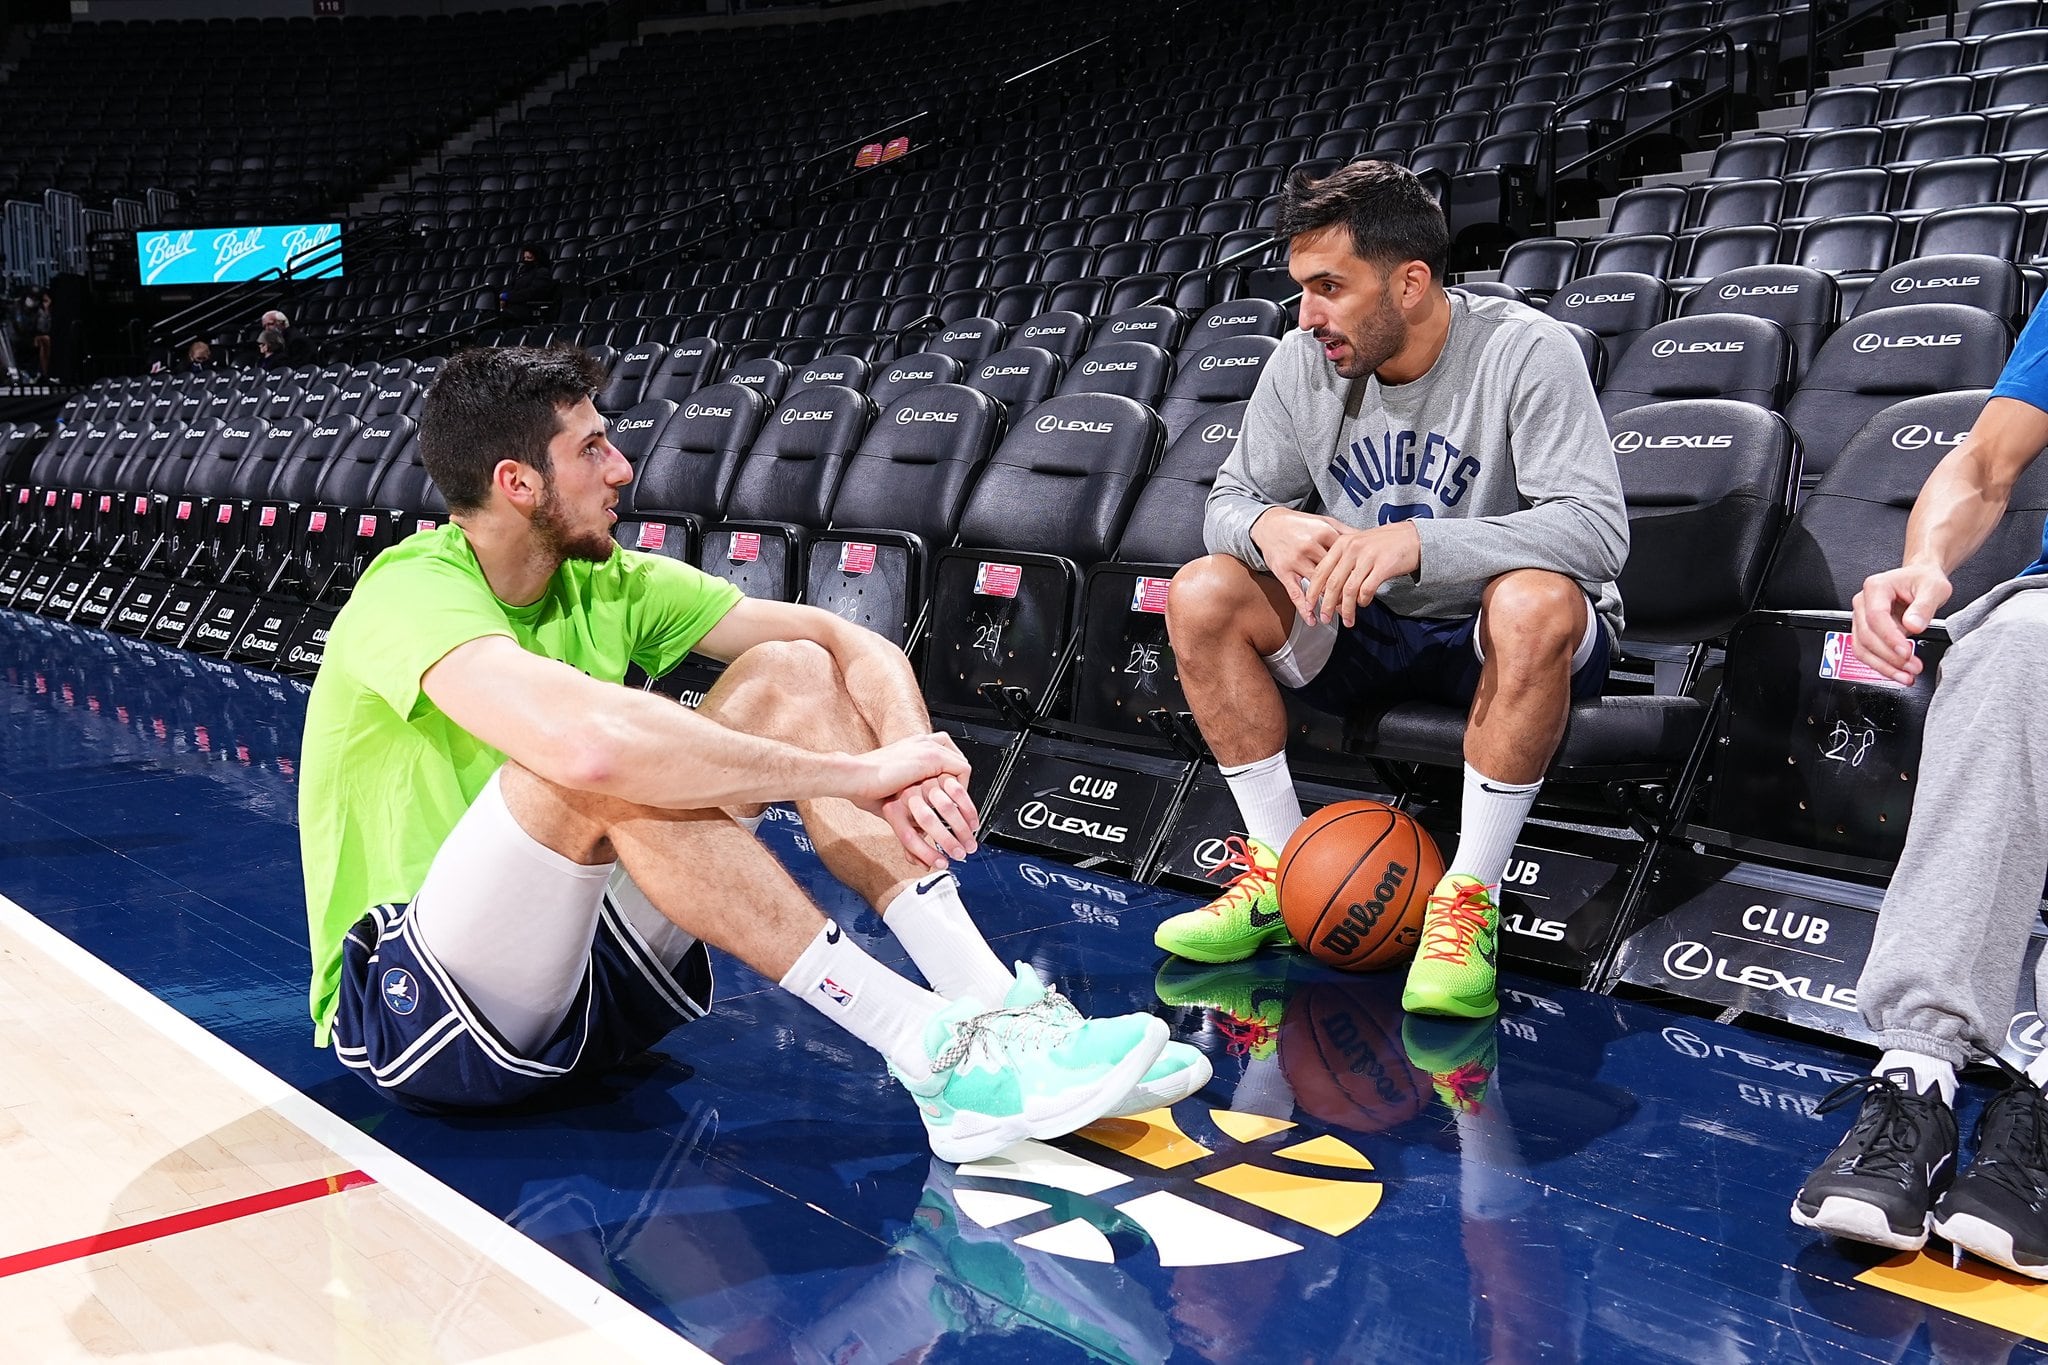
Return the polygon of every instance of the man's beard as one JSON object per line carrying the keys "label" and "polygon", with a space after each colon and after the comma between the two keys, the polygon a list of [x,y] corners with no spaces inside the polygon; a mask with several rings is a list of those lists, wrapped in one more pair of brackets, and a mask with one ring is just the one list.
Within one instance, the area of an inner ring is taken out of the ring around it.
{"label": "man's beard", "polygon": [[542,547],[551,556],[564,561],[574,559],[602,563],[610,558],[616,547],[608,532],[571,534],[565,530],[560,513],[560,506],[551,481],[544,486],[532,520],[532,528]]}
{"label": "man's beard", "polygon": [[1390,294],[1383,293],[1380,306],[1374,313],[1360,320],[1356,334],[1342,337],[1351,354],[1336,366],[1339,377],[1357,379],[1376,371],[1395,355],[1406,341],[1406,324]]}

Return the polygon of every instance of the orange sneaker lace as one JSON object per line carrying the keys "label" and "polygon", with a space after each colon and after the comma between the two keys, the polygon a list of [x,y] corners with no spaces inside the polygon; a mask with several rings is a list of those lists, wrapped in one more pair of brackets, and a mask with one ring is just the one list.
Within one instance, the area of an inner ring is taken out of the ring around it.
{"label": "orange sneaker lace", "polygon": [[1233,907],[1240,896],[1248,890],[1250,895],[1257,896],[1261,888],[1251,883],[1271,879],[1274,872],[1258,865],[1256,852],[1244,838],[1229,836],[1224,843],[1226,855],[1213,871],[1219,873],[1235,868],[1238,872],[1225,889],[1207,908],[1211,913],[1220,914]]}
{"label": "orange sneaker lace", "polygon": [[1433,960],[1461,962],[1471,953],[1477,937],[1488,925],[1487,910],[1478,903],[1480,897],[1489,897],[1494,888],[1468,882],[1457,887],[1453,896],[1448,899],[1433,895],[1429,901],[1424,957]]}
{"label": "orange sneaker lace", "polygon": [[1216,1013],[1217,1028],[1226,1038],[1226,1052],[1233,1056],[1247,1056],[1263,1044],[1276,1038],[1279,1030],[1262,1018],[1243,1019],[1219,1009]]}
{"label": "orange sneaker lace", "polygon": [[1459,1107],[1469,1111],[1477,1108],[1490,1078],[1490,1071],[1475,1061],[1466,1063],[1441,1078],[1439,1083],[1451,1093]]}

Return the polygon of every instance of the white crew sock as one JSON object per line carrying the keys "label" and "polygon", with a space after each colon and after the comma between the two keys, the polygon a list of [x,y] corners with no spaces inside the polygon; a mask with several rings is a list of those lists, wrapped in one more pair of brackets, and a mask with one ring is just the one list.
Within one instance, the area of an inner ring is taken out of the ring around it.
{"label": "white crew sock", "polygon": [[760,828],[766,819],[767,813],[766,808],[753,816],[736,816],[732,817],[740,827],[750,834],[758,834]]}
{"label": "white crew sock", "polygon": [[876,961],[833,921],[828,920],[778,984],[880,1053],[908,1077],[922,1079],[930,1074],[929,1059],[923,1043],[924,1027],[946,1002]]}
{"label": "white crew sock", "polygon": [[1445,872],[1470,875],[1489,887],[1497,886],[1528,815],[1542,786],[1542,781],[1524,785],[1499,782],[1484,776],[1467,762],[1464,767],[1461,827],[1455,853]]}
{"label": "white crew sock", "polygon": [[[1953,1107],[1957,1086],[1955,1070],[1947,1061],[1924,1054],[1901,1049],[1893,1049],[1885,1052],[1873,1069],[1872,1075],[1885,1075],[1904,1070],[1910,1077],[1910,1089],[1923,1095],[1931,1087],[1935,1088],[1942,1102]],[[2035,1075],[2031,1067],[2028,1075]]]}
{"label": "white crew sock", "polygon": [[932,873],[906,887],[880,911],[886,924],[902,944],[935,993],[951,1001],[967,996],[990,1008],[1000,1007],[1015,979],[1013,971],[1006,970],[969,915],[961,899],[957,879],[949,873]]}
{"label": "white crew sock", "polygon": [[1221,767],[1220,771],[1234,797],[1249,836],[1279,853],[1304,819],[1284,750],[1269,757],[1238,767]]}

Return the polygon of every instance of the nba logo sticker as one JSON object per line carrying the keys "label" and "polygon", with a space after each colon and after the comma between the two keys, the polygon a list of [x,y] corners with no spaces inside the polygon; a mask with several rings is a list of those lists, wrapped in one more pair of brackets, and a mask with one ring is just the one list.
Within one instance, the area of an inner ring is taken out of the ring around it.
{"label": "nba logo sticker", "polygon": [[1171,579],[1140,577],[1135,584],[1130,611],[1154,614],[1165,614]]}
{"label": "nba logo sticker", "polygon": [[381,989],[384,1001],[392,1012],[402,1016],[409,1015],[417,1009],[419,1001],[415,982],[410,973],[402,968],[392,968],[384,973],[381,983]]}
{"label": "nba logo sticker", "polygon": [[217,524],[227,524],[233,519],[233,505],[229,503],[223,503],[217,510]]}
{"label": "nba logo sticker", "polygon": [[1021,578],[1021,565],[983,562],[978,565],[974,590],[977,595],[1016,598]]}
{"label": "nba logo sticker", "polygon": [[760,534],[752,532],[734,532],[729,547],[729,560],[734,563],[758,561],[760,551]]}
{"label": "nba logo sticker", "polygon": [[416,533],[426,533],[437,529],[438,523],[431,519],[422,518],[416,521]]}
{"label": "nba logo sticker", "polygon": [[277,508],[266,506],[259,511],[259,526],[266,528],[274,526],[276,519]]}
{"label": "nba logo sticker", "polygon": [[[1857,655],[1852,634],[1848,632],[1830,631],[1825,633],[1818,676],[1824,679],[1894,688],[1903,687],[1880,673]],[[1912,648],[1917,655],[1918,643],[1913,641]]]}
{"label": "nba logo sticker", "polygon": [[356,534],[361,538],[373,537],[377,531],[378,518],[373,514],[359,514]]}
{"label": "nba logo sticker", "polygon": [[133,511],[135,515],[143,515],[148,511],[150,503],[148,496],[138,496],[134,501]]}
{"label": "nba logo sticker", "polygon": [[328,514],[323,511],[315,511],[309,514],[308,532],[317,534],[324,533],[327,524]]}
{"label": "nba logo sticker", "polygon": [[636,540],[636,549],[659,551],[665,546],[667,525],[656,522],[641,523]]}
{"label": "nba logo sticker", "polygon": [[876,546],[870,543],[846,542],[840,546],[839,567],[841,571],[850,575],[863,575],[872,572],[876,556]]}
{"label": "nba logo sticker", "polygon": [[179,521],[189,520],[192,510],[192,502],[181,500],[176,504],[175,517]]}
{"label": "nba logo sticker", "polygon": [[820,980],[818,991],[840,1007],[850,1006],[854,1001],[854,993],[827,977]]}
{"label": "nba logo sticker", "polygon": [[101,514],[106,514],[110,512],[111,508],[111,497],[107,495],[102,495],[99,500],[98,509]]}
{"label": "nba logo sticker", "polygon": [[76,511],[82,509],[84,498],[82,493],[74,492],[71,496],[70,509]]}

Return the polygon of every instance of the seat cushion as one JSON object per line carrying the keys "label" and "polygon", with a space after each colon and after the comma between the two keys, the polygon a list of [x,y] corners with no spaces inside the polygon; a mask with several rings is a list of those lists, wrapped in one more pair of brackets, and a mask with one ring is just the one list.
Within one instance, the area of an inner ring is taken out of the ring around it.
{"label": "seat cushion", "polygon": [[[1572,706],[1566,733],[1547,775],[1556,778],[1642,776],[1677,770],[1697,739],[1707,708],[1695,697],[1659,696],[1609,696]],[[1377,715],[1362,718],[1348,733],[1346,749],[1361,756],[1442,766],[1461,766],[1467,713],[1438,703],[1414,702],[1397,705]]]}

